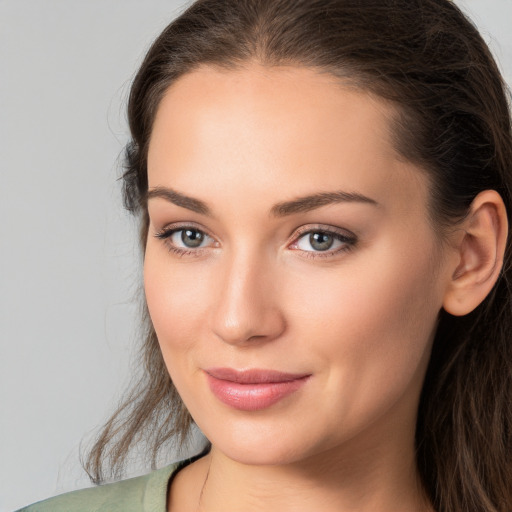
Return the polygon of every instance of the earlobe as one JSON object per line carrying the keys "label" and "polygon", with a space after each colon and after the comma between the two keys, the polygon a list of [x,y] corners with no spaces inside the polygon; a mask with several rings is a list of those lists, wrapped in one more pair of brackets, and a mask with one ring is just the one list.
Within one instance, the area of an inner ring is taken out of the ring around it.
{"label": "earlobe", "polygon": [[505,206],[500,195],[495,190],[486,190],[477,195],[471,205],[468,215],[462,224],[463,235],[457,243],[457,263],[453,271],[444,297],[443,306],[448,313],[457,316],[465,315],[471,312],[482,302],[492,289],[498,278],[502,267],[508,231],[508,224]]}

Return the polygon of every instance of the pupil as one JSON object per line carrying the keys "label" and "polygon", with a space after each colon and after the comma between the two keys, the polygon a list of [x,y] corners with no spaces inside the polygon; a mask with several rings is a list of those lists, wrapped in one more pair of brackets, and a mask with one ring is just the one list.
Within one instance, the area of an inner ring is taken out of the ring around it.
{"label": "pupil", "polygon": [[311,233],[309,239],[310,237],[310,243],[313,248],[319,251],[325,251],[331,248],[333,244],[333,236],[329,234],[325,233],[318,232],[316,233]]}
{"label": "pupil", "polygon": [[182,231],[181,237],[182,241],[186,246],[191,248],[200,246],[204,238],[204,234],[198,231],[194,230],[189,230],[187,229]]}

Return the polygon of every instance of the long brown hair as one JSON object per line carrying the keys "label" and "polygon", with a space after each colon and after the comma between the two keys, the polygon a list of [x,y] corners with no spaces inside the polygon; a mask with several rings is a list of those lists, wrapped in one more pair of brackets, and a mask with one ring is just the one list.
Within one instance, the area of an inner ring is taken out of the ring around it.
{"label": "long brown hair", "polygon": [[[474,197],[481,191],[492,188],[501,194],[510,216],[512,209],[512,135],[506,86],[489,51],[477,30],[453,3],[447,0],[198,0],[168,26],[152,45],[133,83],[127,109],[132,139],[126,149],[126,165],[123,177],[126,207],[141,218],[141,243],[144,248],[148,226],[146,206],[147,180],[146,156],[153,122],[162,95],[179,77],[204,64],[236,69],[253,59],[266,66],[282,65],[305,66],[335,75],[346,82],[393,102],[398,113],[392,127],[396,149],[404,158],[418,165],[431,176],[432,188],[430,206],[431,219],[439,233],[465,215]],[[512,374],[511,245],[509,239],[503,270],[494,289],[477,309],[465,317],[454,317],[442,311],[420,402],[416,435],[417,463],[428,496],[438,512],[506,512],[512,508]],[[143,351],[144,372],[129,396],[105,426],[85,465],[94,481],[99,482],[107,475],[119,475],[128,453],[140,440],[145,438],[153,465],[159,452],[171,442],[184,442],[192,422],[168,375],[146,310],[143,322],[147,329]]]}

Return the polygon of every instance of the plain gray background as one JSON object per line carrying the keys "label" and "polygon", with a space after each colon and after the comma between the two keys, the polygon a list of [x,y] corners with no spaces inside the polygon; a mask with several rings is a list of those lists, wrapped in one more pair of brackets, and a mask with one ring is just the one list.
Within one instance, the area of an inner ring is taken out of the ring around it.
{"label": "plain gray background", "polygon": [[[131,373],[130,361],[136,343],[137,295],[141,278],[135,224],[123,210],[120,197],[119,157],[127,136],[124,108],[130,80],[153,38],[188,3],[181,0],[0,0],[0,238],[1,242],[0,449],[0,511],[7,511],[61,492],[89,485],[78,460],[78,444],[103,422],[113,408]],[[457,2],[472,17],[491,46],[508,80],[512,84],[512,0],[461,0]],[[177,454],[169,454],[169,463]]]}

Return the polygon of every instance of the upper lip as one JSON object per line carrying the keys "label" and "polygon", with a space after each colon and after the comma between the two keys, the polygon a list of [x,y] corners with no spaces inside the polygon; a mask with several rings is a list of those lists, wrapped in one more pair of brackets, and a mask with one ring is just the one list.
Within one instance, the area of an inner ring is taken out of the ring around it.
{"label": "upper lip", "polygon": [[236,383],[247,384],[276,383],[287,382],[311,376],[307,373],[291,373],[266,369],[251,369],[239,370],[231,368],[208,368],[203,371],[209,375],[217,379],[228,381]]}

